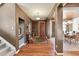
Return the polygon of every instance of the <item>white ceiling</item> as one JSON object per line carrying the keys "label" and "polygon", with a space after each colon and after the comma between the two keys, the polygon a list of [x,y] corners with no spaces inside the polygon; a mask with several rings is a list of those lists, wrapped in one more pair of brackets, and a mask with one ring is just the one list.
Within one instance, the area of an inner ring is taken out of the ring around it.
{"label": "white ceiling", "polygon": [[22,10],[26,13],[27,13],[28,16],[33,20],[35,20],[38,15],[41,19],[42,20],[46,19],[47,16],[48,18],[48,16],[55,4],[53,3],[20,3],[18,4]]}

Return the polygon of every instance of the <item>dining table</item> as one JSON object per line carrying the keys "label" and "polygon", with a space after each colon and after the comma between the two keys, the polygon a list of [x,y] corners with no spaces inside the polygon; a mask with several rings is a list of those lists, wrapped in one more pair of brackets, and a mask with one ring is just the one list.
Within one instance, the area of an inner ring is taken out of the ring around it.
{"label": "dining table", "polygon": [[65,34],[65,41],[69,41],[70,45],[71,43],[71,42],[75,37],[75,35],[71,34]]}

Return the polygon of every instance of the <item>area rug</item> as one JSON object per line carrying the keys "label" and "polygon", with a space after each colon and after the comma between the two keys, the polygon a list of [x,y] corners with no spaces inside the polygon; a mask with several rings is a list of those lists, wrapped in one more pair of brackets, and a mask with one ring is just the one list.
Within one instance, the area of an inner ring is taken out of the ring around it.
{"label": "area rug", "polygon": [[40,37],[36,37],[35,42],[36,43],[38,44],[43,42],[44,40]]}

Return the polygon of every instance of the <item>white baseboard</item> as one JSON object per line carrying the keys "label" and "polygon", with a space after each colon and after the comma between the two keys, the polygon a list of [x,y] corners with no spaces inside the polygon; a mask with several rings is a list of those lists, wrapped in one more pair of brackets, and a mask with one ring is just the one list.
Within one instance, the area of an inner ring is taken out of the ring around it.
{"label": "white baseboard", "polygon": [[63,53],[58,53],[55,49],[55,53],[59,56],[63,55]]}
{"label": "white baseboard", "polygon": [[25,43],[22,44],[18,47],[20,48],[25,45],[27,44]]}
{"label": "white baseboard", "polygon": [[[24,43],[20,45],[19,48],[20,48],[28,43]],[[21,49],[18,49],[15,54],[17,54],[20,50]]]}
{"label": "white baseboard", "polygon": [[21,50],[18,50],[14,53],[16,54]]}

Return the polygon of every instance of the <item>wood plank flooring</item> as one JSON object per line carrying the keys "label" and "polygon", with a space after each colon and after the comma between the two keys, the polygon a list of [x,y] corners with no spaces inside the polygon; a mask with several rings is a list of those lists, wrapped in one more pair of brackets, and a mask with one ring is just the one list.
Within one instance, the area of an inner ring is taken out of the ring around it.
{"label": "wood plank flooring", "polygon": [[53,56],[54,54],[53,45],[49,42],[51,41],[46,41],[48,42],[37,43],[39,44],[34,43],[32,44],[28,44],[21,48],[19,53],[15,55],[18,56]]}
{"label": "wood plank flooring", "polygon": [[64,51],[64,56],[79,56],[79,51]]}

